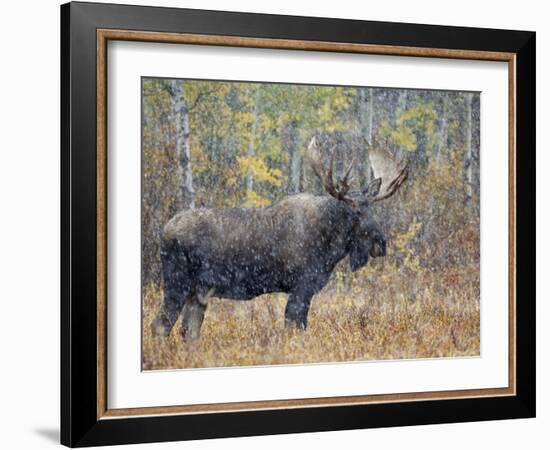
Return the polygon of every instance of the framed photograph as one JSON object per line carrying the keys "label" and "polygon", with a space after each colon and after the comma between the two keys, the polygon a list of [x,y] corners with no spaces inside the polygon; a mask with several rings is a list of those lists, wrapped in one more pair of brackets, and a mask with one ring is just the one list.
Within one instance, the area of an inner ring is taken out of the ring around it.
{"label": "framed photograph", "polygon": [[62,205],[61,354],[61,442],[67,446],[84,446],[535,417],[535,33],[531,32],[71,2],[61,7],[61,201]]}

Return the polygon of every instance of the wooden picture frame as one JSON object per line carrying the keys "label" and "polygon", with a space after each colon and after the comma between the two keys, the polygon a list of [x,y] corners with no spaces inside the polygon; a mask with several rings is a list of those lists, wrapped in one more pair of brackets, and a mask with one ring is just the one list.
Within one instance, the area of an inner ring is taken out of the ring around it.
{"label": "wooden picture frame", "polygon": [[[335,430],[437,423],[535,417],[535,46],[535,33],[531,32],[374,22],[86,3],[76,2],[61,6],[61,206],[61,442],[69,447]],[[110,409],[107,404],[106,322],[107,224],[106,220],[107,122],[106,112],[107,44],[108,40],[116,40],[334,52],[506,61],[509,72],[509,304],[509,382],[506,388],[263,401],[123,409]]]}

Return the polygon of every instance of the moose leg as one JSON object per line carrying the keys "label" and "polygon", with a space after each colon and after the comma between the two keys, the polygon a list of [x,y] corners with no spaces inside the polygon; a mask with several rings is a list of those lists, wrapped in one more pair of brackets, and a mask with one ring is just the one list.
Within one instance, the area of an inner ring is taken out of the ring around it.
{"label": "moose leg", "polygon": [[183,314],[181,328],[181,334],[184,340],[193,340],[199,338],[200,334],[200,330],[202,325],[210,293],[205,294],[195,293],[186,303],[183,309]]}
{"label": "moose leg", "polygon": [[290,328],[294,327],[301,329],[307,329],[307,319],[311,301],[312,295],[301,293],[290,293],[285,310],[285,327]]}
{"label": "moose leg", "polygon": [[168,336],[179,316],[188,296],[188,295],[180,293],[172,289],[167,289],[165,286],[164,298],[163,303],[157,315],[151,324],[151,331],[154,336]]}
{"label": "moose leg", "polygon": [[151,331],[154,336],[168,336],[179,316],[186,301],[191,297],[192,289],[188,282],[190,277],[187,277],[185,260],[184,256],[178,253],[176,249],[164,244],[161,250],[161,257],[164,285],[164,296],[163,303],[156,317],[151,324]]}

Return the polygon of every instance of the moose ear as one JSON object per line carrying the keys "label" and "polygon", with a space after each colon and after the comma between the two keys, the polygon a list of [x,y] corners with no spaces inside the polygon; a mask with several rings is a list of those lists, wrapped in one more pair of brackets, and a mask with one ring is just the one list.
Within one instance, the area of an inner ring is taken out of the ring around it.
{"label": "moose ear", "polygon": [[372,197],[376,196],[379,192],[381,187],[382,181],[381,177],[380,177],[371,181],[368,185],[362,192],[363,195],[367,195],[371,197]]}

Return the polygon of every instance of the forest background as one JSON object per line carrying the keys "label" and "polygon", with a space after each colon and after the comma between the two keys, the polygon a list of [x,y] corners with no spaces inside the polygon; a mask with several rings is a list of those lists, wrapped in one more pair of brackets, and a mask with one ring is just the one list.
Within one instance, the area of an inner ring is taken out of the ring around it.
{"label": "forest background", "polygon": [[[356,360],[479,355],[479,201],[480,93],[364,87],[351,87],[142,78],[142,215],[143,367],[149,369],[317,362]],[[382,146],[398,160],[409,159],[410,177],[398,194],[374,208],[389,241],[387,257],[372,261],[360,271],[352,274],[345,262],[339,265],[327,287],[314,299],[307,332],[299,334],[283,329],[284,295],[270,294],[251,302],[216,300],[209,306],[199,342],[184,343],[175,332],[167,341],[151,337],[148,325],[163,299],[159,252],[163,225],[178,211],[185,208],[265,207],[298,192],[325,193],[303,154],[310,139],[315,136],[325,158],[334,147],[337,173],[353,159],[354,190],[365,186],[372,176],[368,158],[369,147]]]}

